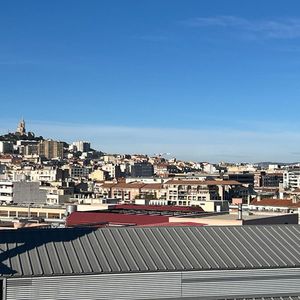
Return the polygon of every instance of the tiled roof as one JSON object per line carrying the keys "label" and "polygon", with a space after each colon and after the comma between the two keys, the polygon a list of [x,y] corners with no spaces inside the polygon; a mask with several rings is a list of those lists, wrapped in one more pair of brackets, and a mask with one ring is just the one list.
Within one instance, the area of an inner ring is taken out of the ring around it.
{"label": "tiled roof", "polygon": [[300,225],[285,225],[257,226],[246,226],[214,227],[203,226],[199,227],[145,227],[141,228],[133,227],[92,229],[94,228],[36,229],[2,230],[0,236],[0,276],[24,276],[28,277],[37,276],[128,273],[147,272],[222,270],[293,268],[300,268]]}
{"label": "tiled roof", "polygon": [[294,205],[293,201],[290,199],[271,199],[268,198],[264,199],[260,199],[262,200],[255,199],[250,203],[251,205],[262,206],[266,206],[283,207],[290,207]]}
{"label": "tiled roof", "polygon": [[139,182],[134,182],[130,183],[119,183],[112,187],[115,189],[121,188],[124,189],[139,189],[145,186],[145,183]]}
{"label": "tiled roof", "polygon": [[300,208],[300,202],[296,202],[298,203],[294,203],[289,207],[292,208]]}
{"label": "tiled roof", "polygon": [[140,189],[145,190],[159,190],[163,188],[163,184],[157,183],[154,183],[150,184],[146,184]]}
{"label": "tiled roof", "polygon": [[164,184],[179,185],[240,185],[243,184],[239,182],[234,180],[207,180],[203,181],[199,180],[171,180],[169,181],[168,181]]}
{"label": "tiled roof", "polygon": [[191,213],[195,212],[200,213],[204,210],[200,207],[181,206],[161,205],[145,205],[125,204],[118,204],[120,205],[115,205],[114,209],[122,210],[126,210],[145,211],[151,211],[156,212],[154,211],[161,212],[182,212]]}
{"label": "tiled roof", "polygon": [[105,183],[99,186],[101,188],[111,188],[115,186],[117,184],[115,183]]}

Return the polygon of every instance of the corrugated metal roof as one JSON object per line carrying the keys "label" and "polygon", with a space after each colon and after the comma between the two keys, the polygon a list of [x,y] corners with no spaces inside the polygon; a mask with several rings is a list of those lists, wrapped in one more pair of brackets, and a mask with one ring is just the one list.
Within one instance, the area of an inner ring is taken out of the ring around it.
{"label": "corrugated metal roof", "polygon": [[278,296],[280,297],[262,297],[256,298],[258,297],[252,298],[234,298],[218,299],[221,300],[299,300],[300,298],[300,296],[286,296],[282,297]]}
{"label": "corrugated metal roof", "polygon": [[271,226],[193,227],[103,228],[95,230],[88,228],[56,229],[2,230],[0,236],[0,275],[5,276],[38,276],[80,274],[144,272],[167,271],[210,270],[242,269],[300,267],[300,225],[273,225]]}
{"label": "corrugated metal roof", "polygon": [[[254,297],[240,298],[242,297],[234,298],[216,298],[219,300],[300,300],[300,295],[298,296],[287,296],[269,297]],[[194,298],[186,297],[184,298],[171,298],[174,300],[178,300],[182,299],[187,300],[196,300],[201,298],[196,297],[198,298],[192,297]],[[201,299],[203,299],[202,297]]]}

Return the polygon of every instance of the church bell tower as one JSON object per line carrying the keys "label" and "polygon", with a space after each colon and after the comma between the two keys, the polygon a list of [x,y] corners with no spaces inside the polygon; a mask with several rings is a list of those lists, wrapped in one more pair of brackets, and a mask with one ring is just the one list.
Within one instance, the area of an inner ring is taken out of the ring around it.
{"label": "church bell tower", "polygon": [[16,131],[17,134],[24,135],[26,134],[25,122],[23,118],[22,119],[19,123]]}

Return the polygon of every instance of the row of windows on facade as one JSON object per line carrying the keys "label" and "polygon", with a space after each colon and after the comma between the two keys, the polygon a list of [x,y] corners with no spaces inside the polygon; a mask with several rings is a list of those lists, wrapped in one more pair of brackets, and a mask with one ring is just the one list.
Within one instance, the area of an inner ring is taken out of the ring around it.
{"label": "row of windows on facade", "polygon": [[60,214],[58,213],[48,213],[38,212],[20,211],[12,211],[0,210],[0,216],[5,217],[30,217],[37,217],[53,219],[58,219],[60,218]]}

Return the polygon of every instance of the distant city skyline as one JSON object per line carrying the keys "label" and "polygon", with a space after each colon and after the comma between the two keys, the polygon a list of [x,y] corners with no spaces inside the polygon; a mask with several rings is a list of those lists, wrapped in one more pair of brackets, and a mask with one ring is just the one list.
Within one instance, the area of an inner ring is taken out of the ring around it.
{"label": "distant city skyline", "polygon": [[[34,132],[37,135],[41,135],[45,138],[50,138],[65,141],[71,143],[78,140],[90,141],[92,148],[110,153],[129,154],[135,153],[153,155],[156,153],[169,152],[168,158],[174,157],[185,160],[216,162],[224,161],[233,162],[250,162],[254,163],[263,161],[284,162],[296,162],[300,161],[300,152],[297,151],[297,146],[300,139],[300,133],[290,128],[277,126],[273,124],[262,123],[246,131],[237,128],[235,129],[228,127],[208,127],[201,129],[167,128],[134,127],[122,126],[110,126],[98,124],[60,123],[32,120],[27,120],[24,116],[26,123],[26,130]],[[19,119],[9,119],[4,122],[0,119],[0,128],[8,128],[1,130],[0,134],[15,131]],[[279,155],[275,155],[270,145],[275,148]],[[267,128],[267,130],[261,130],[261,128]]]}
{"label": "distant city skyline", "polygon": [[289,162],[300,161],[299,81],[300,75],[300,2],[295,0],[285,1],[257,0],[241,2],[237,0],[219,1],[176,0],[154,1],[81,1],[71,2],[66,0],[46,2],[29,0],[2,3],[0,11],[0,88],[1,110],[0,131],[14,130],[16,124],[23,115],[27,123],[28,129],[44,136],[70,141],[81,139],[90,140],[93,147],[108,152],[133,153],[146,153],[169,152],[178,158],[202,161],[280,161]]}

